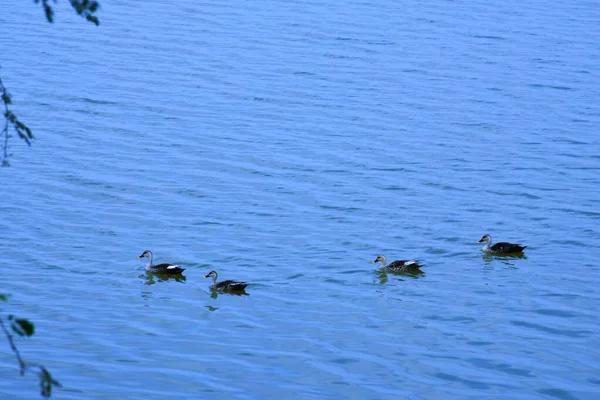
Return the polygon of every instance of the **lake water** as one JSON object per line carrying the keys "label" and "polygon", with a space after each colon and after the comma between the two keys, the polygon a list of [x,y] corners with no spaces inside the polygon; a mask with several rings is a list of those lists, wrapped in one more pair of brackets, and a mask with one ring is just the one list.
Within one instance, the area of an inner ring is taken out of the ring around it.
{"label": "lake water", "polygon": [[[278,2],[274,1],[232,2],[161,1],[143,2],[101,1],[100,28],[77,17],[65,2],[58,2],[55,25],[46,23],[39,3],[4,2],[0,16],[1,77],[13,96],[15,113],[34,130],[37,139],[31,148],[13,137],[11,167],[1,169],[0,242],[1,292],[12,295],[1,311],[32,319],[37,334],[17,342],[25,360],[43,363],[65,387],[54,392],[57,399],[308,399],[596,399],[600,397],[600,265],[600,77],[600,2],[463,2]],[[19,376],[16,360],[5,342],[0,353],[0,398],[37,398],[36,378]],[[371,262],[380,253],[391,259],[417,258],[425,264],[423,276],[381,275]],[[487,232],[495,239],[529,245],[523,258],[485,257],[476,241]],[[156,262],[174,262],[186,268],[184,281],[147,276],[137,254],[152,249]],[[246,296],[212,295],[203,276],[214,268],[222,278],[250,281]]]}

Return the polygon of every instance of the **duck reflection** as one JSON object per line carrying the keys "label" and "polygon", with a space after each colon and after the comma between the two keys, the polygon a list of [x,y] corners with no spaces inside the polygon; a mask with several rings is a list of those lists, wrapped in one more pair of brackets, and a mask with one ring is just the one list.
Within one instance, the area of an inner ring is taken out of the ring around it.
{"label": "duck reflection", "polygon": [[506,265],[516,268],[513,261],[521,259],[527,259],[527,257],[524,253],[512,254],[508,254],[502,255],[491,253],[486,252],[482,252],[482,258],[486,267],[491,265],[492,262],[496,260],[501,262]]}
{"label": "duck reflection", "polygon": [[245,289],[234,291],[221,291],[210,288],[210,297],[214,299],[217,299],[219,295],[224,295],[243,296],[249,296],[249,293],[246,292]]}
{"label": "duck reflection", "polygon": [[151,285],[155,284],[159,282],[173,281],[181,283],[185,283],[187,279],[185,275],[181,274],[174,275],[166,274],[158,274],[147,272],[139,276],[143,280],[145,285]]}
{"label": "duck reflection", "polygon": [[[388,275],[401,276],[407,276],[416,279],[420,277],[425,275],[424,271],[418,270],[407,272],[395,272],[387,271],[384,269],[380,269],[376,271],[376,276],[379,281],[379,285],[383,285],[387,283],[389,279]],[[404,281],[405,279],[400,278],[399,280]]]}

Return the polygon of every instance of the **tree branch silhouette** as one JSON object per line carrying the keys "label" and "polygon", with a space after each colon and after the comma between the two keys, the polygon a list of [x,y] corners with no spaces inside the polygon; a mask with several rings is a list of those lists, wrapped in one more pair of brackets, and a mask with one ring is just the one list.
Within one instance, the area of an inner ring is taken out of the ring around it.
{"label": "tree branch silhouette", "polygon": [[30,128],[20,121],[14,113],[10,110],[9,106],[12,102],[12,99],[3,83],[3,82],[0,76],[0,89],[2,101],[4,105],[4,113],[5,123],[0,134],[4,136],[3,145],[2,166],[9,166],[8,157],[9,157],[8,148],[8,139],[11,137],[10,132],[10,127],[13,128],[21,139],[25,140],[28,145],[31,146],[31,141],[34,137]]}
{"label": "tree branch silhouette", "polygon": [[[53,387],[62,387],[61,383],[54,379],[48,370],[41,364],[25,362],[20,353],[15,343],[13,334],[7,327],[8,321],[13,332],[23,337],[28,337],[33,335],[35,331],[35,325],[26,319],[18,318],[12,315],[8,315],[6,324],[3,317],[0,315],[0,326],[8,341],[11,349],[15,355],[19,365],[20,375],[23,376],[28,369],[34,368],[38,368],[38,376],[40,380],[40,393],[46,400],[51,397]],[[7,296],[0,293],[0,300],[7,301]]]}
{"label": "tree branch silhouette", "polygon": [[[71,5],[77,13],[79,15],[80,15],[96,25],[99,25],[99,20],[95,14],[101,5],[97,1],[83,0],[69,0]],[[44,10],[45,15],[48,22],[53,23],[54,21],[54,9],[50,4],[50,0],[35,0],[35,3],[41,3]],[[56,3],[56,0],[53,1]]]}
{"label": "tree branch silhouette", "polygon": [[[18,119],[16,115],[11,111],[9,107],[12,103],[12,99],[0,77],[0,89],[2,101],[4,105],[4,114],[5,122],[4,126],[0,132],[0,138],[3,147],[1,162],[1,166],[10,166],[8,159],[10,155],[8,148],[11,127],[16,131],[18,136],[31,146],[31,141],[34,137],[30,128]],[[70,4],[77,14],[83,17],[88,21],[98,26],[100,22],[96,14],[101,5],[95,0],[69,0]],[[34,0],[36,4],[41,3],[43,9],[48,22],[54,23],[54,9],[49,0]],[[52,1],[56,4],[56,0]]]}

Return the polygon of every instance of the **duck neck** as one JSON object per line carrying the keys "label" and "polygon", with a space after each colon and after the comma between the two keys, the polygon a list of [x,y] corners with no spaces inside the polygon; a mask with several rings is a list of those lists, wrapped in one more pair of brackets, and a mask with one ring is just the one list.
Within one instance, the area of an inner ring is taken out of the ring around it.
{"label": "duck neck", "polygon": [[148,252],[148,262],[146,266],[147,269],[151,268],[153,264],[153,254],[150,252]]}
{"label": "duck neck", "polygon": [[491,239],[490,239],[486,241],[485,244],[482,249],[483,251],[490,252],[491,250]]}
{"label": "duck neck", "polygon": [[387,261],[385,257],[381,257],[383,258],[379,261],[380,265],[380,268],[383,269],[387,266]]}
{"label": "duck neck", "polygon": [[213,284],[216,284],[217,279],[217,275],[215,272],[212,276],[213,280]]}

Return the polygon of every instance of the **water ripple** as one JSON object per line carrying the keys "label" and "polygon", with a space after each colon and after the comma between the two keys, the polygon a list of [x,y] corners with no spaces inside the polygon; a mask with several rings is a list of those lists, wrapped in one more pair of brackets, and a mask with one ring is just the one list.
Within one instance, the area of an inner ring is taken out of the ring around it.
{"label": "water ripple", "polygon": [[[590,18],[595,4],[454,4],[450,7],[359,2],[226,3],[158,2],[145,5],[143,19],[136,4],[116,1],[102,9],[100,30],[86,24],[65,8],[57,11],[56,24],[44,24],[39,7],[9,6],[0,17],[0,41],[9,57],[3,61],[2,78],[13,96],[15,112],[34,129],[37,140],[31,149],[11,138],[12,167],[4,172],[0,251],[5,264],[4,291],[12,295],[4,311],[32,318],[37,335],[20,345],[26,358],[46,365],[65,387],[55,394],[61,398],[309,398],[471,398],[592,398],[599,394],[596,330],[599,306],[596,245],[600,179],[597,132],[599,127],[597,60],[598,25]],[[423,276],[380,274],[370,260],[382,253],[394,258],[417,258],[426,264]],[[186,277],[166,279],[147,275],[136,256],[144,249],[153,249],[158,261],[184,265]],[[477,241],[483,234],[528,245],[525,257],[482,256]],[[214,268],[223,279],[249,280],[248,296],[213,295],[202,276]],[[28,379],[3,380],[0,397],[25,398],[39,389]],[[15,368],[11,353],[2,354],[0,364],[8,372]]]}

